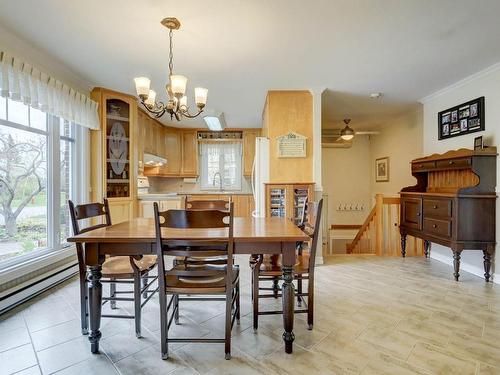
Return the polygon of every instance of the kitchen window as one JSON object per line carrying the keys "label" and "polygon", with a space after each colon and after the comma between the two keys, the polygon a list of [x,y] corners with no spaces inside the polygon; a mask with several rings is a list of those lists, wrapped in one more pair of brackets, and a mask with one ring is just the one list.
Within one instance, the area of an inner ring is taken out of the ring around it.
{"label": "kitchen window", "polygon": [[75,171],[75,163],[76,147],[83,130],[75,124],[16,101],[0,97],[0,269],[5,268],[29,259],[69,246],[65,239],[70,235],[70,223],[68,211],[67,200],[74,197],[77,175]]}
{"label": "kitchen window", "polygon": [[222,182],[222,190],[241,190],[242,186],[242,146],[241,142],[223,141],[214,142],[208,141],[200,144],[201,160],[201,190],[219,190]]}

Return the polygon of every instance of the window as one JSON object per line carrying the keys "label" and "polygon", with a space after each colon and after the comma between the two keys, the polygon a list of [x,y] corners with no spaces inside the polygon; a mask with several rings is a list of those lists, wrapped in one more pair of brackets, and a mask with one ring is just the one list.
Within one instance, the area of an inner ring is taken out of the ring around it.
{"label": "window", "polygon": [[74,164],[78,127],[74,124],[10,99],[0,98],[0,268],[11,265],[25,259],[67,246],[66,239],[70,234],[70,225],[67,202],[73,195],[75,184]]}
{"label": "window", "polygon": [[230,142],[223,141],[219,142],[209,142],[201,144],[201,189],[208,190],[212,189],[217,190],[220,188],[220,181],[222,181],[222,187],[226,190],[241,190],[242,178],[242,171],[241,167],[242,161],[242,151],[241,142]]}

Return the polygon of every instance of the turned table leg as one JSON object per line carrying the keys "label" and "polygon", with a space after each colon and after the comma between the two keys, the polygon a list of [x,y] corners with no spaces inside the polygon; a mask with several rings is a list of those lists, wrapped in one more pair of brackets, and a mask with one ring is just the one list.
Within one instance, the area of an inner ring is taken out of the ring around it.
{"label": "turned table leg", "polygon": [[454,268],[454,275],[455,281],[458,281],[459,279],[460,260],[461,258],[461,250],[459,250],[453,249],[453,256],[454,262],[453,260]]}
{"label": "turned table leg", "polygon": [[494,247],[490,245],[488,245],[486,249],[483,250],[484,268],[485,274],[484,272],[485,281],[488,282],[490,281],[491,258],[494,253]]}
{"label": "turned table leg", "polygon": [[406,256],[406,249],[407,235],[405,234],[401,234],[401,254],[403,258]]}
{"label": "turned table leg", "polygon": [[427,240],[424,240],[424,250],[425,258],[429,258],[430,256],[430,254],[431,242]]}
{"label": "turned table leg", "polygon": [[91,344],[91,353],[99,353],[99,341],[102,335],[100,330],[102,298],[102,285],[101,281],[102,273],[102,264],[104,261],[104,256],[99,256],[99,251],[98,244],[94,243],[87,243],[85,249],[85,262],[88,268],[89,282],[88,281],[89,323],[90,330],[89,335],[89,340]]}
{"label": "turned table leg", "polygon": [[285,353],[292,353],[293,349],[293,342],[295,337],[293,332],[294,318],[294,301],[295,297],[293,281],[293,268],[295,261],[295,243],[283,243],[283,257],[282,255],[283,262],[282,268],[283,274],[282,298],[283,310],[283,320],[284,328],[283,339],[285,343]]}

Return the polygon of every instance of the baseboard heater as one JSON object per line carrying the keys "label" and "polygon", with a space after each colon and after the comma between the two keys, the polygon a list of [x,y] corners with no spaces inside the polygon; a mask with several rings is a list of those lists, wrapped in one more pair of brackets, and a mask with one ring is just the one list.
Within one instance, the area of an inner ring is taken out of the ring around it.
{"label": "baseboard heater", "polygon": [[70,278],[78,273],[78,263],[71,263],[58,270],[54,271],[31,283],[13,291],[0,298],[0,315],[8,311],[34,297]]}

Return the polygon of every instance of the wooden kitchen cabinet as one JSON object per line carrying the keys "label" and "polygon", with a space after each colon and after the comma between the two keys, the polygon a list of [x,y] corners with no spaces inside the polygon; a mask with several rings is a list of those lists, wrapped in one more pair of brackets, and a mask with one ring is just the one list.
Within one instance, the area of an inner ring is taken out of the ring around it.
{"label": "wooden kitchen cabinet", "polygon": [[252,172],[253,163],[255,155],[255,148],[256,138],[259,134],[259,130],[245,130],[243,133],[243,176],[251,176]]}
{"label": "wooden kitchen cabinet", "polygon": [[198,149],[197,130],[185,130],[181,132],[182,150],[182,154],[181,177],[198,177]]}
{"label": "wooden kitchen cabinet", "polygon": [[167,160],[166,166],[162,167],[160,171],[160,175],[171,176],[180,176],[181,172],[182,149],[181,144],[181,133],[179,129],[168,127],[164,127],[163,130],[164,148],[165,152],[164,156]]}
{"label": "wooden kitchen cabinet", "polygon": [[172,209],[181,209],[182,203],[182,199],[181,198],[177,199],[172,199],[155,201],[147,200],[139,200],[139,217],[146,218],[154,218],[154,202],[158,203],[160,211],[164,211]]}

